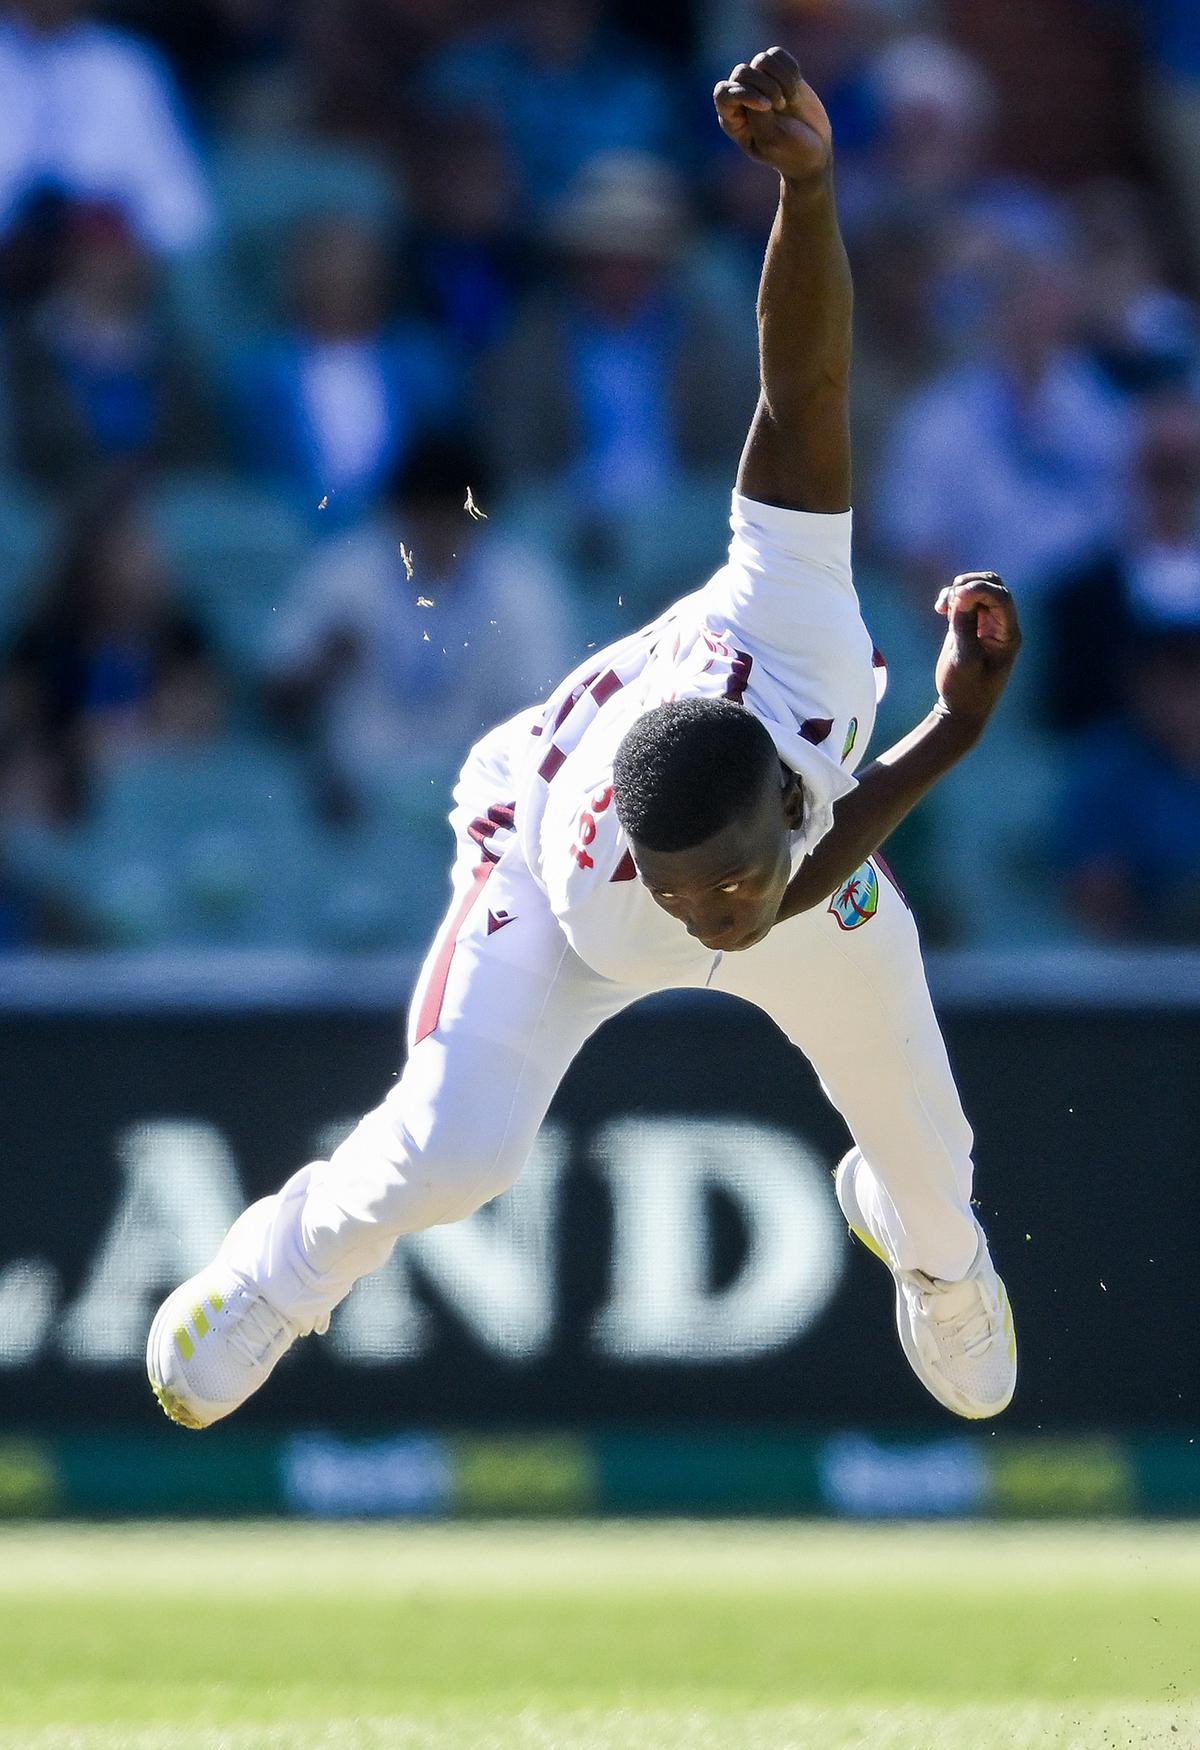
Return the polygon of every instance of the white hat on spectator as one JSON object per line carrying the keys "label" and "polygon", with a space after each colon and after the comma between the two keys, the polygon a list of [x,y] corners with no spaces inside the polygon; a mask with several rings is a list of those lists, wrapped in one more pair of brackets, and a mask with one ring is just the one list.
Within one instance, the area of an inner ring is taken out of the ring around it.
{"label": "white hat on spectator", "polygon": [[872,67],[871,84],[882,111],[890,119],[907,110],[938,111],[948,118],[977,126],[988,124],[995,110],[995,96],[989,79],[973,59],[952,44],[933,34],[918,34],[899,38],[882,51]]}
{"label": "white hat on spectator", "polygon": [[600,153],[587,162],[551,217],[548,235],[559,247],[574,253],[591,253],[665,261],[677,259],[684,240],[688,218],[687,203],[671,165],[651,155],[630,150]]}

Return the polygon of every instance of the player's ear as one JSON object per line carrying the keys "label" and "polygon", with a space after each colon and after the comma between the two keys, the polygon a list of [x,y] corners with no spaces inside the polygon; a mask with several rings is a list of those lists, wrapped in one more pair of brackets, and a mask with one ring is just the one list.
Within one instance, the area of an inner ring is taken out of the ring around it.
{"label": "player's ear", "polygon": [[792,831],[798,830],[804,822],[805,802],[803,787],[800,777],[795,772],[787,772],[782,795],[783,812],[787,830]]}

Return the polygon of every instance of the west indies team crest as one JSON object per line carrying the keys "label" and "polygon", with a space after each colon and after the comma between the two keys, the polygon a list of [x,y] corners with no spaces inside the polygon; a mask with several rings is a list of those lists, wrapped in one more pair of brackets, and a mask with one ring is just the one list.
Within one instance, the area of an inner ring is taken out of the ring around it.
{"label": "west indies team crest", "polygon": [[845,881],[832,898],[827,909],[835,918],[842,930],[853,930],[868,922],[876,913],[879,901],[879,877],[872,863],[866,862]]}

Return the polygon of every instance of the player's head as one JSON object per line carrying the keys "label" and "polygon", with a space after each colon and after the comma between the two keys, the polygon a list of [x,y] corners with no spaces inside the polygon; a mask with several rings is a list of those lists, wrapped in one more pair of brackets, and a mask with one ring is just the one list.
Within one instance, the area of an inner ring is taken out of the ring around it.
{"label": "player's head", "polygon": [[640,716],[622,740],[614,764],[614,801],[641,878],[657,902],[708,947],[729,951],[748,947],[765,935],[774,922],[791,872],[789,835],[802,821],[804,802],[800,779],[782,766],[773,741],[762,723],[738,704],[718,699],[684,698],[666,703]]}

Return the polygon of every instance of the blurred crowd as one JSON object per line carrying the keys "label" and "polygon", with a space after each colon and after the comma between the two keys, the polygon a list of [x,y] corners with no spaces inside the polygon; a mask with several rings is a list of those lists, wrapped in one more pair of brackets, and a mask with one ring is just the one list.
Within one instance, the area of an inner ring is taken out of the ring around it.
{"label": "blurred crowd", "polygon": [[754,296],[775,189],[714,127],[708,92],[736,59],[777,40],[797,53],[835,121],[840,199],[859,299],[854,409],[857,570],[865,614],[893,674],[881,738],[926,709],[938,632],[932,597],[959,569],[996,568],[1020,595],[1028,651],[990,741],[903,830],[895,854],[934,941],[999,945],[1059,940],[1200,942],[1200,19],[1194,0],[680,0],[651,7],[583,0],[119,0],[11,0],[0,8],[0,948],[253,946],[342,950],[420,946],[446,899],[448,790],[471,738],[549,688],[572,662],[700,583],[720,560],[735,462],[756,394]]}

